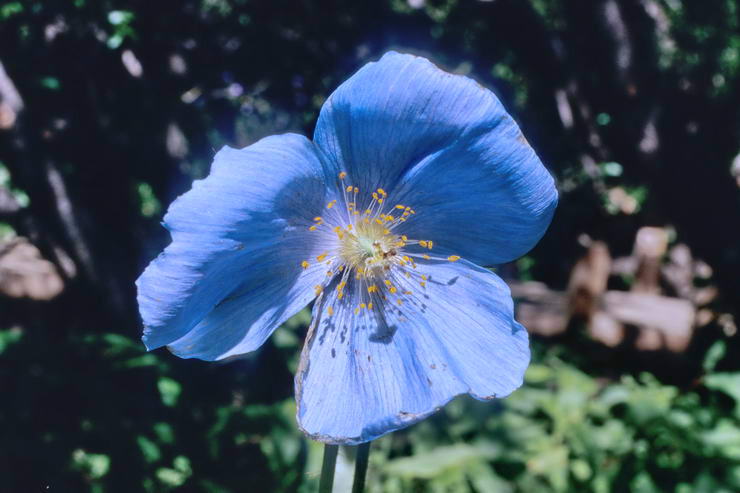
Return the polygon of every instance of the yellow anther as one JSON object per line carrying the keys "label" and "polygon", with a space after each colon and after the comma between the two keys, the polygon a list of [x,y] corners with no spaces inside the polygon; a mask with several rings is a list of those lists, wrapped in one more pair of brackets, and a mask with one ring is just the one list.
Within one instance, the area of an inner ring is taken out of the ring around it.
{"label": "yellow anther", "polygon": [[316,216],[314,219],[314,221],[320,222],[323,221],[323,218],[319,216]]}
{"label": "yellow anther", "polygon": [[343,281],[338,284],[337,289],[338,291],[342,291],[346,285],[346,283],[347,282]]}
{"label": "yellow anther", "polygon": [[310,264],[309,263],[309,262],[305,260],[301,262],[301,265],[304,270],[308,268]]}
{"label": "yellow anther", "polygon": [[353,225],[352,224],[348,224],[346,229],[349,231],[352,231],[353,227]]}
{"label": "yellow anther", "polygon": [[384,197],[388,195],[387,194],[382,188],[378,188],[377,191],[377,192]]}
{"label": "yellow anther", "polygon": [[364,218],[363,222],[366,224],[369,224],[370,222],[371,221],[367,218]]}
{"label": "yellow anther", "polygon": [[358,315],[360,310],[359,307],[355,309],[355,312],[354,310],[355,315]]}
{"label": "yellow anther", "polygon": [[317,285],[314,287],[315,293],[317,296],[323,291],[323,287],[321,285]]}
{"label": "yellow anther", "polygon": [[406,255],[405,255],[402,257],[403,259],[404,260],[408,262],[412,262],[411,258]]}
{"label": "yellow anther", "polygon": [[384,219],[389,222],[394,220],[395,218],[391,215],[386,215]]}
{"label": "yellow anther", "polygon": [[369,285],[367,289],[368,293],[373,293],[377,291],[377,286],[373,285],[370,286]]}
{"label": "yellow anther", "polygon": [[408,239],[406,235],[401,235],[401,238],[403,242],[409,241],[408,240]]}
{"label": "yellow anther", "polygon": [[334,310],[332,306],[330,306],[327,308],[327,312],[329,316],[332,316],[334,314]]}
{"label": "yellow anther", "polygon": [[423,254],[422,257],[423,258],[426,260],[430,260],[431,257],[429,255],[425,254]]}
{"label": "yellow anther", "polygon": [[378,198],[378,203],[381,204],[382,204],[384,200],[385,199],[381,198],[379,200]]}
{"label": "yellow anther", "polygon": [[326,258],[327,254],[327,252],[326,252],[317,256],[317,261],[321,262]]}
{"label": "yellow anther", "polygon": [[383,232],[384,235],[386,235],[390,234],[390,230],[388,229],[384,229]]}
{"label": "yellow anther", "polygon": [[405,209],[405,206],[398,204],[395,207],[396,209],[403,210]]}
{"label": "yellow anther", "polygon": [[354,187],[353,191],[355,195],[356,194],[359,193],[359,189],[358,187]]}
{"label": "yellow anther", "polygon": [[431,250],[433,247],[433,241],[430,240],[428,243],[428,248]]}
{"label": "yellow anther", "polygon": [[392,284],[390,280],[384,280],[384,282],[386,285],[386,286],[390,287]]}
{"label": "yellow anther", "polygon": [[338,273],[339,271],[340,273],[344,270],[345,266],[344,265],[340,265],[338,269]]}
{"label": "yellow anther", "polygon": [[357,216],[360,215],[360,212],[355,210],[354,212],[353,210],[353,215]]}
{"label": "yellow anther", "polygon": [[458,261],[461,257],[456,255],[452,255],[447,258],[448,261],[453,262]]}
{"label": "yellow anther", "polygon": [[396,300],[396,302],[399,306],[403,304],[403,302],[400,298]]}
{"label": "yellow anther", "polygon": [[333,272],[329,270],[328,272],[327,270],[327,276],[330,277],[333,275]]}
{"label": "yellow anther", "polygon": [[354,187],[350,185],[346,187],[346,191],[348,192],[352,192],[353,188]]}
{"label": "yellow anther", "polygon": [[339,173],[339,179],[342,180],[347,177],[347,173],[343,171]]}
{"label": "yellow anther", "polygon": [[395,294],[397,292],[397,288],[395,286],[391,286],[389,290],[391,294]]}
{"label": "yellow anther", "polygon": [[373,199],[378,200],[379,198],[378,194],[375,192],[373,192],[372,195]]}
{"label": "yellow anther", "polygon": [[426,286],[426,282],[424,281],[422,281],[419,283],[421,287],[425,287]]}
{"label": "yellow anther", "polygon": [[406,291],[404,291],[404,295],[411,295],[413,294],[412,291],[408,290]]}
{"label": "yellow anther", "polygon": [[420,240],[419,242],[420,246],[421,246],[425,248],[427,247],[428,243],[428,242],[424,240]]}
{"label": "yellow anther", "polygon": [[327,204],[327,209],[331,209],[336,203],[336,199],[335,199],[331,201]]}
{"label": "yellow anther", "polygon": [[365,303],[361,303],[359,306],[360,309],[364,309],[366,308],[366,304]]}
{"label": "yellow anther", "polygon": [[374,303],[370,302],[367,307],[370,310],[374,309],[373,308],[373,304]]}
{"label": "yellow anther", "polygon": [[315,231],[317,229],[317,225],[313,225],[309,227],[310,232],[311,231]]}
{"label": "yellow anther", "polygon": [[337,299],[340,300],[343,298],[344,294],[343,292],[339,292],[337,295]]}
{"label": "yellow anther", "polygon": [[383,223],[383,221],[381,219],[377,218],[376,217],[375,222],[378,224],[382,225]]}

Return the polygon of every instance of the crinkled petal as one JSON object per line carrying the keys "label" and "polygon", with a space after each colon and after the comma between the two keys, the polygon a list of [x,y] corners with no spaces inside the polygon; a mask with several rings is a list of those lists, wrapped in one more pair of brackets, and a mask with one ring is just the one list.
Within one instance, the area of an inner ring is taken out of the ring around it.
{"label": "crinkled petal", "polygon": [[390,52],[378,62],[367,64],[335,91],[322,108],[315,134],[315,141],[325,154],[330,167],[347,169],[350,181],[368,192],[380,187],[392,193],[387,201],[411,206],[417,213],[408,221],[406,233],[410,237],[431,239],[446,251],[454,252],[479,265],[490,265],[509,261],[525,253],[540,239],[551,220],[557,201],[557,192],[552,178],[495,95],[470,78],[444,72],[424,58]]}
{"label": "crinkled petal", "polygon": [[225,147],[216,155],[209,177],[193,183],[193,188],[175,201],[164,218],[164,224],[171,231],[172,243],[147,268],[137,281],[139,306],[144,325],[143,341],[150,350],[167,344],[179,356],[213,360],[253,350],[261,345],[276,327],[311,301],[314,296],[313,286],[325,277],[326,271],[315,265],[305,271],[300,264],[322,248],[318,237],[310,234],[307,227],[326,201],[323,171],[312,143],[302,136],[287,134],[266,138],[242,150]]}
{"label": "crinkled petal", "polygon": [[[466,393],[483,400],[506,396],[520,386],[530,357],[527,332],[513,318],[513,305],[508,287],[497,275],[464,261],[455,263],[439,262],[417,266],[428,276],[424,289],[419,283],[397,275],[392,281],[400,293],[411,290],[413,294],[401,295],[402,305],[398,305],[393,294],[382,306],[356,311],[359,301],[350,284],[346,298],[337,300],[337,291],[326,290],[314,307],[314,322],[309,332],[296,379],[297,417],[300,426],[311,438],[330,443],[355,444],[368,441],[421,420],[437,410],[455,396]],[[334,315],[328,316],[329,306]]]}

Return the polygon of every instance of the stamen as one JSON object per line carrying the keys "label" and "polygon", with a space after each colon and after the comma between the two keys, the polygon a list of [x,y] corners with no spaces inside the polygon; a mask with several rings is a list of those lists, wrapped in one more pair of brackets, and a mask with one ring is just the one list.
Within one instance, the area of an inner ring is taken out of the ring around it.
{"label": "stamen", "polygon": [[448,257],[447,260],[451,262],[455,262],[459,260],[460,260],[461,257],[456,255],[452,255]]}
{"label": "stamen", "polygon": [[[316,255],[316,261],[326,264],[328,282],[314,287],[317,296],[321,294],[326,286],[336,286],[335,300],[342,300],[347,292],[347,283],[351,282],[350,300],[357,302],[351,310],[358,315],[365,309],[370,310],[376,305],[383,311],[385,302],[394,301],[399,306],[413,294],[412,284],[417,284],[424,289],[429,277],[418,272],[416,263],[419,259],[454,262],[462,258],[456,255],[440,256],[404,251],[407,246],[418,245],[422,248],[432,250],[434,242],[428,239],[420,240],[410,239],[405,235],[394,233],[394,229],[416,212],[410,207],[403,204],[384,203],[388,198],[388,194],[382,187],[370,192],[371,199],[363,204],[364,197],[359,196],[359,188],[344,181],[340,187],[342,196],[327,203],[327,209],[333,209],[341,197],[341,206],[345,209],[346,215],[323,218],[319,216],[314,217],[308,229],[314,232],[325,225],[337,235],[332,237],[336,247]],[[399,279],[408,279],[411,283],[393,284],[394,275]],[[344,170],[337,175],[340,181],[349,177]],[[326,313],[331,317],[334,313],[335,307],[327,306]],[[312,265],[306,260],[301,262],[302,269],[307,269]],[[339,273],[338,282],[331,279]]]}

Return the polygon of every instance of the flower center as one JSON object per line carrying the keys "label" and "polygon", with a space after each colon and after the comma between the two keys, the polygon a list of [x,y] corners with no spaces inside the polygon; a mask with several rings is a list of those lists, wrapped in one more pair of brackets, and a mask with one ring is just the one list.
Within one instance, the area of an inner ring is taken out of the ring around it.
{"label": "flower center", "polygon": [[389,258],[397,254],[395,247],[400,239],[386,228],[376,223],[367,224],[360,222],[359,224],[355,224],[353,230],[345,232],[340,239],[339,252],[339,258],[345,265],[351,268],[370,268],[374,266],[381,266],[388,262]]}
{"label": "flower center", "polygon": [[[337,199],[328,203],[326,219],[317,215],[308,230],[328,234],[327,242],[329,249],[316,257],[315,262],[304,260],[301,267],[307,269],[322,265],[327,267],[327,282],[315,287],[316,296],[329,286],[337,290],[336,298],[339,303],[347,293],[352,293],[351,299],[357,304],[353,313],[358,314],[363,310],[381,309],[393,303],[398,306],[402,305],[407,297],[411,297],[416,286],[425,289],[428,277],[417,270],[417,259],[457,262],[460,256],[436,257],[425,252],[435,247],[432,240],[410,240],[396,229],[416,213],[411,207],[400,204],[386,204],[387,194],[381,187],[371,193],[372,201],[364,208],[358,208],[359,188],[345,184],[346,172],[340,172],[339,177],[342,194],[343,207],[336,207]],[[329,306],[326,310],[331,317],[335,308]]]}

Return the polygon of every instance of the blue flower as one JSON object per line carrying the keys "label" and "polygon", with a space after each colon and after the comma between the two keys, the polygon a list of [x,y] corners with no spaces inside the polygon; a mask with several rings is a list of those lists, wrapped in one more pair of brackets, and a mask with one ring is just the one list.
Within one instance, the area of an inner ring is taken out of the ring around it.
{"label": "blue flower", "polygon": [[511,261],[528,251],[546,231],[558,199],[553,180],[497,97],[471,79],[443,72],[424,58],[391,52],[362,68],[332,94],[321,110],[313,142],[295,133],[268,137],[242,150],[225,147],[216,155],[210,174],[172,204],[164,219],[173,241],[137,280],[139,306],[144,325],[143,341],[150,350],[165,345],[178,357],[216,360],[256,350],[285,321],[315,299],[312,319],[295,382],[299,426],[312,438],[330,443],[357,444],[424,419],[457,395],[466,393],[483,400],[506,396],[519,387],[530,358],[527,332],[513,319],[513,304],[508,287],[497,275],[481,267]]}

